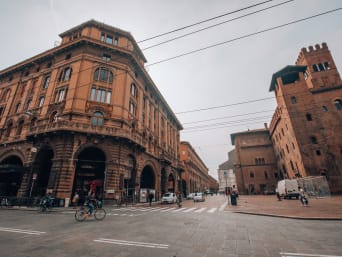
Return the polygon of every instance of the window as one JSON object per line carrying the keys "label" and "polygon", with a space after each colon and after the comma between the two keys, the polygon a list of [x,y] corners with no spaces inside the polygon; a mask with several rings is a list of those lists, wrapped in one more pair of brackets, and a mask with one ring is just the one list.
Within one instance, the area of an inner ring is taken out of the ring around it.
{"label": "window", "polygon": [[312,121],[312,117],[310,113],[307,113],[306,116],[307,121]]}
{"label": "window", "polygon": [[71,76],[72,70],[70,67],[68,67],[64,69],[60,74],[58,80],[58,82],[62,82],[67,81],[69,80]]}
{"label": "window", "polygon": [[252,171],[250,171],[250,178],[254,178],[254,172]]}
{"label": "window", "polygon": [[268,179],[268,175],[267,171],[264,171],[265,180],[266,179]]}
{"label": "window", "polygon": [[322,110],[323,112],[327,112],[328,110],[329,109],[325,106],[322,106]]}
{"label": "window", "polygon": [[278,172],[274,172],[274,177],[277,178],[278,178],[279,174],[278,176]]}
{"label": "window", "polygon": [[60,88],[56,90],[54,99],[54,103],[58,103],[64,101],[66,97],[67,89],[65,88]]}
{"label": "window", "polygon": [[59,121],[58,120],[58,112],[54,111],[56,112],[53,112],[50,116],[49,122],[52,123]]}
{"label": "window", "polygon": [[42,107],[44,103],[45,97],[44,96],[40,96],[39,98],[39,102],[38,107]]}
{"label": "window", "polygon": [[137,88],[135,84],[133,83],[132,82],[130,90],[131,94],[132,97],[137,98]]}
{"label": "window", "polygon": [[105,68],[97,68],[94,73],[94,75],[93,79],[96,81],[100,81],[108,83],[112,83],[113,81],[113,74],[112,72]]}
{"label": "window", "polygon": [[109,44],[113,44],[113,37],[108,35],[106,37],[106,43]]}
{"label": "window", "polygon": [[17,127],[16,135],[20,135],[22,131],[24,123],[24,120],[20,120]]}
{"label": "window", "polygon": [[290,165],[292,170],[294,170],[294,166],[292,160],[290,160]]}
{"label": "window", "polygon": [[130,115],[131,113],[134,117],[136,114],[136,106],[134,102],[132,101],[130,101],[129,105],[129,109]]}
{"label": "window", "polygon": [[11,122],[8,123],[4,136],[5,134],[5,137],[9,137],[10,136],[13,129],[13,123]]}
{"label": "window", "polygon": [[7,101],[9,98],[11,91],[12,90],[8,89],[6,90],[5,90],[1,97],[1,102],[7,102]]}
{"label": "window", "polygon": [[94,114],[92,118],[92,125],[97,126],[103,126],[103,114],[100,112],[96,111],[95,113],[94,111]]}
{"label": "window", "polygon": [[111,90],[107,90],[103,88],[96,88],[95,86],[91,88],[90,100],[93,101],[110,104],[111,98]]}
{"label": "window", "polygon": [[324,62],[325,71],[326,70],[330,70],[330,67],[329,62]]}
{"label": "window", "polygon": [[48,87],[50,80],[50,76],[51,75],[47,76],[44,78],[43,89],[49,88]]}
{"label": "window", "polygon": [[293,104],[297,103],[297,100],[295,96],[292,96],[291,99],[291,103]]}
{"label": "window", "polygon": [[318,148],[316,151],[316,155],[319,156],[321,155],[321,152]]}
{"label": "window", "polygon": [[286,143],[286,147],[288,154],[289,152],[289,148],[287,144]]}
{"label": "window", "polygon": [[21,83],[20,96],[23,96],[26,90],[27,84],[28,83],[23,83],[22,85]]}
{"label": "window", "polygon": [[32,99],[28,99],[25,105],[24,110],[24,111],[28,111],[30,108],[30,104],[31,106]]}
{"label": "window", "polygon": [[317,144],[317,138],[315,136],[311,136],[310,139],[311,144]]}
{"label": "window", "polygon": [[117,46],[118,44],[118,38],[116,36],[114,40],[114,45]]}
{"label": "window", "polygon": [[1,117],[5,109],[5,106],[1,106],[0,109],[0,117]]}
{"label": "window", "polygon": [[342,101],[339,99],[338,99],[334,101],[335,106],[337,110],[342,110]]}
{"label": "window", "polygon": [[15,110],[15,113],[19,113],[21,105],[21,103],[17,103]]}
{"label": "window", "polygon": [[104,52],[102,59],[105,61],[110,61],[111,60],[111,56],[109,54],[105,54]]}

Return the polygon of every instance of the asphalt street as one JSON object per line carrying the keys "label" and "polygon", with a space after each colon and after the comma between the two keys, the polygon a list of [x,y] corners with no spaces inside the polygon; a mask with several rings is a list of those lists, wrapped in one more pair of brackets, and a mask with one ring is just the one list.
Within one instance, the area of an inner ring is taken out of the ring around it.
{"label": "asphalt street", "polygon": [[142,256],[157,257],[194,257],[271,256],[342,256],[342,221],[308,220],[299,220],[241,214],[231,212],[224,208],[225,198],[220,196],[207,197],[206,202],[202,203],[185,202],[182,209],[178,209],[175,205],[154,206],[150,207],[138,206],[118,208],[107,208],[107,216],[102,222],[89,219],[84,222],[75,222],[73,210],[54,212],[44,214],[33,211],[11,210],[0,210],[0,235],[1,257],[15,256],[26,257],[55,256],[64,257],[98,257],[102,256],[125,257],[138,257]]}

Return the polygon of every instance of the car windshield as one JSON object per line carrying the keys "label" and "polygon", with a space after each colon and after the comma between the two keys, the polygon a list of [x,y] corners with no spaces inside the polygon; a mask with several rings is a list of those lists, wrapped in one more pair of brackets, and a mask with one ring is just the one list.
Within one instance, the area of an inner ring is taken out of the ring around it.
{"label": "car windshield", "polygon": [[163,195],[165,196],[163,197],[168,197],[172,194],[169,193],[167,193]]}

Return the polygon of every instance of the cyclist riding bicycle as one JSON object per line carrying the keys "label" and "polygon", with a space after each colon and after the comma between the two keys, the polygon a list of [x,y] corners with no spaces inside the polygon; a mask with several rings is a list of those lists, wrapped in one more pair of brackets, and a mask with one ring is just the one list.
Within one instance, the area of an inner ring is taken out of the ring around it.
{"label": "cyclist riding bicycle", "polygon": [[90,217],[93,213],[95,208],[96,200],[94,195],[93,194],[89,194],[86,200],[86,205],[89,209],[89,215]]}

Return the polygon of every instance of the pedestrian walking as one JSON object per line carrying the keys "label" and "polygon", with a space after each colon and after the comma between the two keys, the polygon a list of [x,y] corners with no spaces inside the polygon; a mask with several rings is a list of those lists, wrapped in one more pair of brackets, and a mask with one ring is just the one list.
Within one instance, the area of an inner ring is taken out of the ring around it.
{"label": "pedestrian walking", "polygon": [[238,191],[237,190],[234,184],[232,190],[230,197],[231,202],[231,206],[232,205],[236,206],[237,204]]}
{"label": "pedestrian walking", "polygon": [[299,199],[301,203],[302,206],[308,206],[308,200],[305,194],[305,190],[304,192],[303,188],[299,187]]}
{"label": "pedestrian walking", "polygon": [[154,197],[154,196],[153,192],[149,192],[148,197],[149,202],[149,206],[153,205],[152,204],[152,201]]}
{"label": "pedestrian walking", "polygon": [[276,194],[278,201],[281,201],[281,197],[277,186],[276,190]]}
{"label": "pedestrian walking", "polygon": [[78,205],[79,197],[80,199],[78,192],[75,192],[75,193],[72,199],[72,204],[75,209]]}

